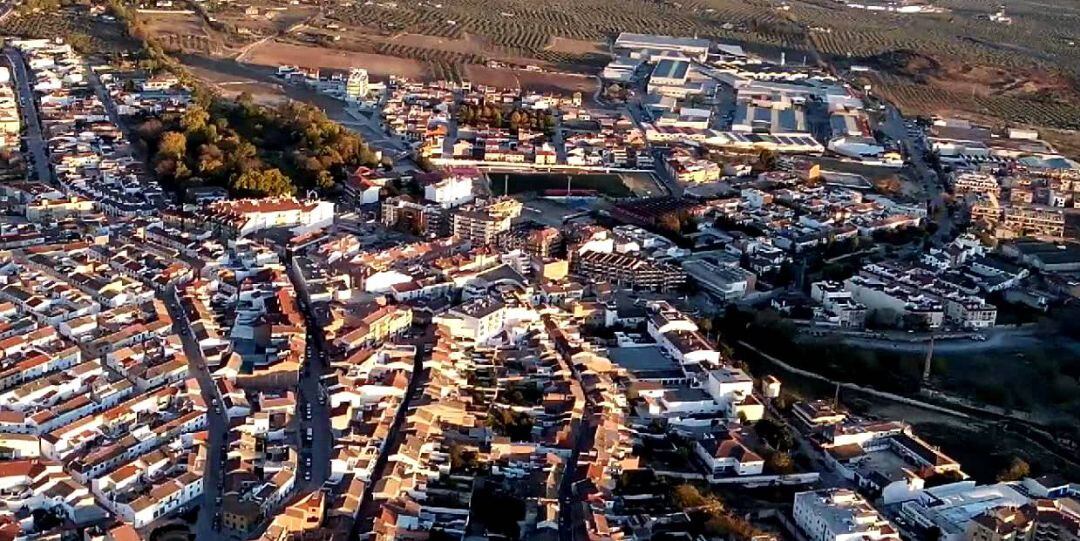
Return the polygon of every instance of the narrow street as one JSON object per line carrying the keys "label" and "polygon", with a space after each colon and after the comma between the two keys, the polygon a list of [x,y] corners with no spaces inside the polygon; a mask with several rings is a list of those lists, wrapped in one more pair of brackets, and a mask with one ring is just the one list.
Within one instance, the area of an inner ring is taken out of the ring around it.
{"label": "narrow street", "polygon": [[37,109],[37,105],[30,84],[30,79],[22,55],[14,49],[6,48],[4,54],[12,68],[12,74],[19,96],[19,103],[26,131],[25,139],[34,167],[33,171],[39,181],[55,185],[56,181],[49,166],[48,156],[42,134],[40,121]]}
{"label": "narrow street", "polygon": [[195,538],[201,541],[226,538],[214,529],[214,521],[219,510],[224,478],[223,475],[224,449],[228,427],[228,421],[221,408],[221,397],[202,353],[201,348],[195,340],[188,317],[180,304],[175,288],[171,287],[164,292],[164,299],[169,313],[173,320],[173,329],[180,336],[189,364],[189,373],[198,380],[204,400],[210,408],[207,414],[208,419],[209,449],[204,480],[203,503],[200,507],[197,522],[194,527]]}
{"label": "narrow street", "polygon": [[303,307],[307,321],[307,342],[306,360],[299,383],[297,407],[300,431],[300,463],[299,470],[302,477],[297,484],[301,488],[300,492],[317,489],[328,479],[330,472],[330,457],[334,443],[330,420],[330,406],[320,378],[330,370],[323,334],[312,313],[307,307]]}
{"label": "narrow street", "polygon": [[576,512],[582,503],[574,489],[578,474],[578,463],[580,459],[581,452],[592,445],[594,441],[596,425],[593,418],[596,413],[596,405],[594,401],[581,383],[581,374],[576,365],[569,361],[565,361],[569,366],[574,377],[574,383],[580,387],[586,398],[586,403],[580,424],[576,427],[575,444],[570,457],[567,461],[559,489],[559,541],[574,541],[579,538],[578,532],[583,529],[584,524],[582,518]]}

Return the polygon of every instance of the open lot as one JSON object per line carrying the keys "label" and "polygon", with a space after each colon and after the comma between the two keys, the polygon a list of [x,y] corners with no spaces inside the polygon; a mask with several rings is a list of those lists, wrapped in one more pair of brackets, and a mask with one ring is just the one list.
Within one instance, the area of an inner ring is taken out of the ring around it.
{"label": "open lot", "polygon": [[345,69],[361,66],[366,68],[372,76],[379,78],[395,75],[417,80],[425,80],[431,77],[430,69],[424,64],[418,61],[385,55],[342,51],[317,47],[284,43],[274,40],[269,40],[251,48],[245,56],[245,62],[266,67],[275,67],[283,65],[293,65],[308,68],[322,68]]}
{"label": "open lot", "polygon": [[514,194],[534,192],[539,193],[549,189],[564,190],[567,186],[567,181],[569,176],[571,189],[582,190],[594,190],[604,195],[615,197],[625,197],[632,193],[618,174],[570,174],[548,173],[492,173],[488,174],[492,190],[496,195],[503,195],[504,184],[510,194]]}
{"label": "open lot", "polygon": [[570,186],[572,190],[594,190],[603,195],[619,198],[633,195],[640,196],[654,196],[662,192],[650,173],[523,173],[492,171],[487,174],[493,194],[503,195],[504,185],[510,194],[539,193],[550,189],[565,190],[567,186],[567,178],[570,177]]}

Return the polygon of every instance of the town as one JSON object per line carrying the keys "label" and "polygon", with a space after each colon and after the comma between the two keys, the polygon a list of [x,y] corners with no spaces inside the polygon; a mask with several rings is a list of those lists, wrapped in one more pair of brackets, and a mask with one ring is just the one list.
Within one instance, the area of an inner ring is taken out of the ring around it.
{"label": "town", "polygon": [[[791,59],[769,60],[731,44],[698,38],[622,33],[594,96],[395,76],[375,82],[362,65],[342,72],[281,65],[277,79],[342,101],[362,138],[296,103],[272,110],[246,96],[231,101],[209,95],[185,73],[123,59],[92,58],[61,39],[7,38],[0,77],[0,486],[0,539],[392,540],[459,539],[822,541],[1060,541],[1080,539],[1078,372],[1044,384],[1061,418],[1045,422],[1019,405],[955,394],[941,372],[941,353],[1039,339],[1040,322],[1070,307],[1080,275],[1080,166],[1030,129],[989,127],[951,117],[904,118],[889,102],[827,70]],[[813,358],[821,344],[914,352],[916,393],[874,385],[881,372],[845,368],[825,376],[814,370],[840,357]],[[994,472],[955,434],[922,434],[919,414],[994,425],[987,439],[1021,433],[1042,459],[1013,458]]]}

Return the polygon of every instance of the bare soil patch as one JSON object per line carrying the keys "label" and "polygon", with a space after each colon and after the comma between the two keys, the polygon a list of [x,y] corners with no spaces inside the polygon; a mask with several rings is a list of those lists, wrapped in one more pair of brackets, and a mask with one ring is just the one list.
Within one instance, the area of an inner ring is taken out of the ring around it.
{"label": "bare soil patch", "polygon": [[515,71],[521,87],[531,90],[567,94],[575,92],[581,92],[586,96],[590,96],[596,91],[598,83],[593,77],[565,74],[519,71]]}
{"label": "bare soil patch", "polygon": [[520,84],[519,80],[514,71],[503,69],[495,69],[480,65],[469,65],[464,67],[465,76],[467,80],[475,84],[480,84],[506,88],[519,88]]}
{"label": "bare soil patch", "polygon": [[546,50],[574,55],[603,54],[607,54],[607,48],[601,43],[596,41],[576,39],[558,36],[554,36],[548,45]]}
{"label": "bare soil patch", "polygon": [[250,50],[246,57],[247,63],[271,67],[286,65],[314,68],[349,69],[355,67],[366,68],[372,77],[385,78],[391,75],[417,80],[426,80],[432,76],[428,65],[418,61],[380,54],[353,52],[279,42],[275,40],[269,40],[264,43],[257,45]]}

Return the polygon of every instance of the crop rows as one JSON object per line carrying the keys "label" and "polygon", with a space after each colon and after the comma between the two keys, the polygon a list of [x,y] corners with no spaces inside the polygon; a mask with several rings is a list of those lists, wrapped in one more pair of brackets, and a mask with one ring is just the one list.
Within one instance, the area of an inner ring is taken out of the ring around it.
{"label": "crop rows", "polygon": [[394,7],[371,5],[338,7],[332,17],[346,24],[366,26],[376,25],[386,33],[406,32],[456,38],[468,33],[482,37],[491,44],[508,48],[514,52],[534,54],[543,50],[555,36],[584,40],[607,40],[623,31],[706,37],[721,39],[748,40],[770,45],[801,46],[805,43],[801,30],[778,15],[771,5],[762,1],[738,2],[727,0],[679,3],[645,0],[629,0],[617,2],[606,0],[552,0],[540,3],[517,0],[445,0],[439,9],[428,3]]}
{"label": "crop rows", "polygon": [[457,64],[484,64],[487,60],[479,55],[411,46],[393,43],[381,43],[376,48],[376,53],[436,63]]}
{"label": "crop rows", "polygon": [[217,50],[213,43],[208,37],[200,35],[166,33],[157,35],[157,39],[166,49],[186,51],[197,51],[207,53],[212,53]]}
{"label": "crop rows", "polygon": [[56,13],[14,13],[6,19],[0,27],[0,34],[5,35],[32,38],[47,38],[62,37],[74,43],[85,42],[92,52],[111,53],[131,50],[135,45],[121,33],[119,27],[92,19],[83,8],[65,8]]}
{"label": "crop rows", "polygon": [[968,111],[1017,123],[1073,130],[1080,129],[1080,105],[1035,97],[1017,96],[974,96],[961,92],[953,92],[931,86],[897,82],[885,79],[874,85],[875,91],[890,100],[906,112],[921,114],[941,114],[953,111]]}

